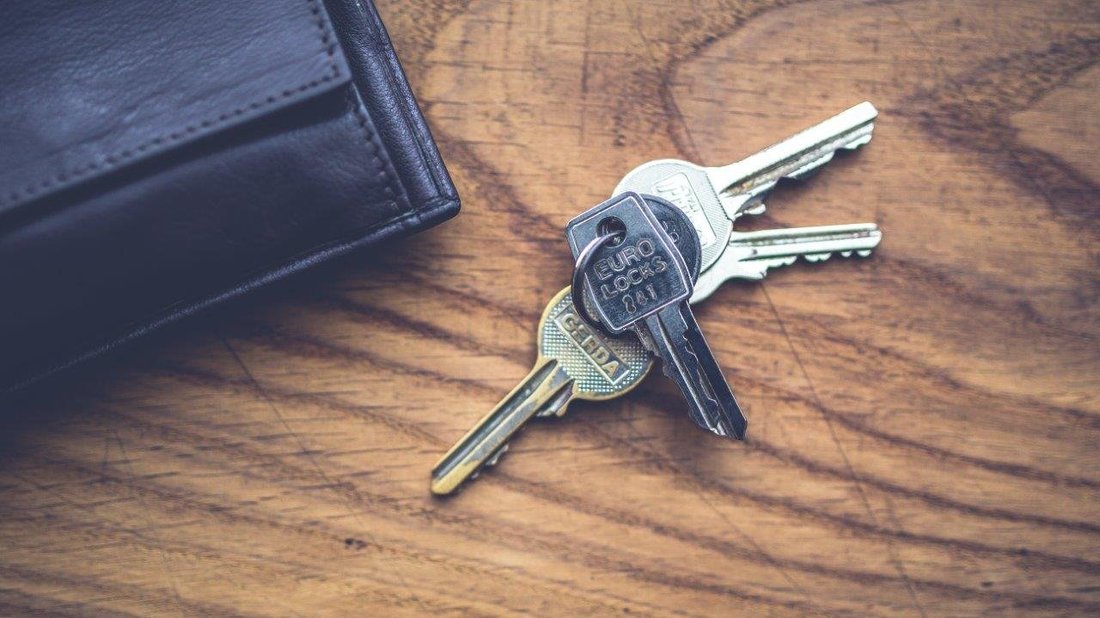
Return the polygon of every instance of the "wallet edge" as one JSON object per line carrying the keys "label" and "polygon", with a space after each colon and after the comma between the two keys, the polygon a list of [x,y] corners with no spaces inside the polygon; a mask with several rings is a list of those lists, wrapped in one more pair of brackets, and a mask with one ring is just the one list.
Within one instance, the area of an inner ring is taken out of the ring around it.
{"label": "wallet edge", "polygon": [[[460,200],[452,180],[394,49],[389,35],[373,1],[323,0],[334,33],[338,40],[351,76],[350,84],[358,99],[359,104],[392,158],[411,155],[413,150],[393,142],[402,137],[414,136],[418,164],[428,172],[434,193],[423,193],[423,184],[397,175],[410,203],[427,202],[440,197],[453,199],[451,217],[459,212]],[[389,96],[371,96],[375,90],[384,90]],[[400,169],[409,169],[417,166],[391,165]],[[357,29],[366,31],[362,36],[354,36]],[[417,191],[417,195],[408,195],[409,190]],[[385,87],[375,86],[383,82]]]}
{"label": "wallet edge", "polygon": [[354,238],[334,241],[293,257],[275,266],[258,271],[233,286],[215,294],[204,296],[186,304],[178,305],[126,329],[120,333],[29,376],[4,385],[0,394],[12,395],[71,368],[107,354],[135,340],[202,312],[232,301],[258,289],[272,285],[315,267],[390,239],[402,237],[410,232],[434,226],[452,217],[458,208],[457,198],[441,197],[416,209],[377,223]]}

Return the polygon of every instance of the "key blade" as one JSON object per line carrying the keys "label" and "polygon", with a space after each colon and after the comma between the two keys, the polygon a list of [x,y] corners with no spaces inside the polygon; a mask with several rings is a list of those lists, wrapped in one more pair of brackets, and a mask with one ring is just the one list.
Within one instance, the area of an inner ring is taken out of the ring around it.
{"label": "key blade", "polygon": [[881,242],[882,234],[878,226],[872,223],[816,226],[749,232],[736,232],[732,235],[727,247],[727,251],[733,250],[740,254],[747,254],[741,261],[804,256],[808,257],[836,252],[862,251],[873,249]]}
{"label": "key blade", "polygon": [[706,168],[707,175],[729,217],[734,219],[748,212],[763,212],[762,198],[783,178],[803,178],[832,159],[838,150],[853,150],[869,142],[872,136],[877,111],[871,103],[863,102],[793,136],[735,163],[720,167]]}
{"label": "key blade", "polygon": [[687,328],[685,334],[690,350],[686,350],[685,356],[690,356],[708,383],[712,385],[713,393],[720,404],[717,410],[717,417],[711,417],[709,428],[719,435],[743,440],[747,429],[747,420],[725,378],[699,328],[696,326]]}
{"label": "key blade", "polygon": [[770,147],[730,165],[708,169],[716,189],[726,194],[752,193],[755,187],[776,181],[783,177],[801,177],[830,160],[837,150],[858,148],[870,141],[877,112],[871,103],[863,102]]}
{"label": "key blade", "polygon": [[453,493],[463,482],[471,478],[485,466],[495,464],[510,440],[537,413],[572,387],[573,381],[561,368],[557,361],[540,359],[534,370],[486,416],[443,456],[433,469],[430,488],[433,494],[442,495]]}
{"label": "key blade", "polygon": [[747,421],[699,328],[689,310],[676,305],[646,319],[644,341],[655,347],[655,353],[662,358],[664,373],[677,384],[689,405],[689,415],[697,425],[720,436],[743,439],[747,428]]}
{"label": "key blade", "polygon": [[765,277],[769,269],[793,264],[798,257],[827,256],[838,253],[845,257],[855,254],[866,258],[881,241],[882,233],[877,225],[870,223],[855,224],[805,227],[741,233],[733,233],[725,252],[714,266],[700,275],[692,294],[691,303],[697,303],[708,297],[729,279],[761,280]]}

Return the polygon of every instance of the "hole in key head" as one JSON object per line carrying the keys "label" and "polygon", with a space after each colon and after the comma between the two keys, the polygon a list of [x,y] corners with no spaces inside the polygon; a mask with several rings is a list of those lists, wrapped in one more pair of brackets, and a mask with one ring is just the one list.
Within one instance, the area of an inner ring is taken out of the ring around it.
{"label": "hole in key head", "polygon": [[625,237],[626,227],[623,221],[616,217],[612,216],[602,219],[597,225],[597,233],[601,236],[612,235],[612,238],[606,243],[610,246],[617,246],[622,243]]}

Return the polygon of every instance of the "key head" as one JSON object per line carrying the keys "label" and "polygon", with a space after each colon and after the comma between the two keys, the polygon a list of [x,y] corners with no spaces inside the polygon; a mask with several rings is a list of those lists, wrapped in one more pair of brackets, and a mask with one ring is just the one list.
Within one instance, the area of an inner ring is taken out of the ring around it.
{"label": "key head", "polygon": [[[603,400],[620,396],[635,387],[647,375],[653,364],[653,358],[636,336],[630,333],[613,337],[586,323],[575,313],[570,288],[566,287],[551,300],[543,313],[539,328],[538,345],[540,357],[557,361],[559,365],[573,380],[573,397],[588,400]],[[559,415],[565,411],[563,406],[554,412]]]}
{"label": "key head", "polygon": [[711,182],[705,168],[685,161],[670,159],[663,159],[642,164],[626,174],[615,189],[616,194],[627,191],[656,196],[675,204],[690,220],[699,238],[701,249],[701,269],[705,270],[716,262],[725,248],[733,228],[733,224],[719,198],[718,189]]}
{"label": "key head", "polygon": [[702,250],[699,237],[689,217],[679,208],[670,202],[661,198],[649,195],[641,195],[684,259],[690,273],[693,282],[698,279],[701,269]]}
{"label": "key head", "polygon": [[[688,300],[692,290],[691,273],[673,242],[640,194],[627,192],[607,200],[570,221],[566,228],[566,235],[575,259],[588,249],[592,251],[579,274],[602,326],[614,335],[624,332],[665,307]],[[616,232],[614,239],[600,244],[593,249],[593,241],[610,232]]]}

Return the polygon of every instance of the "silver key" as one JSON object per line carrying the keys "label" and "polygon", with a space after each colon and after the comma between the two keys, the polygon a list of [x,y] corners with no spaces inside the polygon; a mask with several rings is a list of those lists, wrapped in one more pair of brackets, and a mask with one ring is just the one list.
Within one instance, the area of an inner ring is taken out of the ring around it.
{"label": "silver key", "polygon": [[566,234],[576,262],[574,288],[584,286],[598,317],[589,319],[583,305],[584,298],[575,299],[579,314],[590,322],[598,321],[612,335],[634,331],[647,348],[661,358],[664,373],[676,382],[689,405],[689,415],[698,425],[721,436],[743,438],[747,422],[688,306],[693,287],[692,272],[644,198],[636,193],[625,193],[609,199],[567,223]]}
{"label": "silver key", "polygon": [[735,163],[720,167],[703,167],[684,161],[668,159],[645,163],[628,173],[614,190],[614,194],[630,191],[662,197],[676,204],[690,217],[699,235],[702,249],[702,272],[708,271],[727,248],[735,220],[744,214],[758,214],[764,211],[763,201],[781,178],[802,178],[832,159],[837,150],[854,149],[870,141],[877,112],[869,102],[863,102],[823,122]]}
{"label": "silver key", "polygon": [[494,465],[505,451],[510,440],[532,417],[550,414],[563,415],[570,402],[576,399],[603,400],[623,395],[637,385],[649,373],[654,358],[633,335],[610,337],[584,323],[574,312],[571,290],[568,286],[556,295],[547,306],[540,321],[538,339],[539,357],[532,372],[445,455],[432,470],[431,491],[435,494],[450,494],[467,480],[475,477],[484,466]]}
{"label": "silver key", "polygon": [[793,264],[799,256],[810,262],[825,261],[835,252],[847,258],[853,254],[866,258],[880,242],[883,235],[877,225],[870,223],[818,226],[748,232],[733,232],[726,250],[712,268],[700,274],[691,297],[691,303],[698,303],[710,296],[721,284],[732,278],[756,280],[764,279],[768,269]]}

